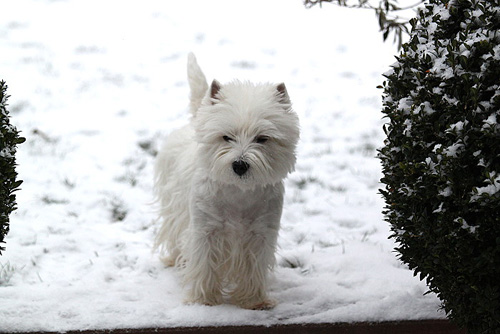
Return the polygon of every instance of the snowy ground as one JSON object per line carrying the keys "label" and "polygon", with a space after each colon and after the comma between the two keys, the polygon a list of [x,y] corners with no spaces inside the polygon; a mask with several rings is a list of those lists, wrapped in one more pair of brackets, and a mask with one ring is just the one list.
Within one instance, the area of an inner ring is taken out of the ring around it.
{"label": "snowy ground", "polygon": [[[18,152],[18,171],[24,182],[18,196],[18,209],[12,217],[5,253],[0,259],[0,332],[36,330],[53,331],[102,328],[247,324],[273,324],[443,318],[435,295],[423,295],[427,287],[396,260],[388,226],[381,213],[383,202],[379,194],[380,163],[374,156],[383,139],[380,91],[375,87],[383,81],[382,74],[394,60],[396,46],[382,42],[374,13],[357,10],[342,10],[332,5],[306,11],[300,0],[208,1],[38,0],[16,0],[0,5],[0,78],[8,81],[12,121],[27,139]],[[152,167],[155,150],[164,136],[187,121],[186,55],[193,50],[208,78],[226,82],[234,78],[286,83],[295,108],[300,117],[302,130],[296,172],[289,177],[280,240],[279,264],[269,289],[279,305],[271,311],[248,311],[229,305],[213,307],[184,305],[176,269],[163,267],[151,249],[156,226],[152,200]]]}

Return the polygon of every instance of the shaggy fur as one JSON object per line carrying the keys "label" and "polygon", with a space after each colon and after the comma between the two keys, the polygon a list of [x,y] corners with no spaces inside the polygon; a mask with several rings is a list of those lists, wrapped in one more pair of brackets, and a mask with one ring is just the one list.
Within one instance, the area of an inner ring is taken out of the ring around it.
{"label": "shaggy fur", "polygon": [[296,145],[299,137],[298,117],[291,109],[291,104],[284,84],[258,84],[236,81],[222,85],[214,79],[210,88],[193,54],[188,57],[188,77],[191,90],[190,100],[191,122],[183,128],[171,133],[158,155],[155,167],[155,191],[160,207],[161,226],[156,238],[156,246],[160,251],[166,264],[179,267],[188,290],[187,301],[209,305],[222,304],[227,295],[230,302],[245,308],[264,309],[273,307],[275,303],[266,296],[268,274],[275,262],[275,253],[282,209],[284,188],[282,180],[294,169]]}

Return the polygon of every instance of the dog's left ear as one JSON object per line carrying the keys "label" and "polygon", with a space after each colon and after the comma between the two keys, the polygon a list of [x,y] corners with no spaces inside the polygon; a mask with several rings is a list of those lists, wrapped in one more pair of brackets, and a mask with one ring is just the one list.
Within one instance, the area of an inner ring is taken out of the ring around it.
{"label": "dog's left ear", "polygon": [[214,79],[211,84],[210,91],[210,96],[212,100],[212,104],[215,104],[214,100],[220,100],[219,92],[221,88],[221,84],[216,80]]}
{"label": "dog's left ear", "polygon": [[286,87],[284,83],[279,83],[276,88],[278,92],[278,98],[280,103],[285,104],[291,104],[291,103]]}

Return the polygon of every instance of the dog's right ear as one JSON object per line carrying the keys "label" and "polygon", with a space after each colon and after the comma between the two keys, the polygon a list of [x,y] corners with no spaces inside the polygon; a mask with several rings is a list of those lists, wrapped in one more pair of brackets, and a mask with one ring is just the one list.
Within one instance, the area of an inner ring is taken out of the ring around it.
{"label": "dog's right ear", "polygon": [[214,79],[211,84],[210,91],[210,95],[212,102],[212,104],[216,104],[215,100],[220,100],[219,92],[221,88],[221,84],[216,80]]}
{"label": "dog's right ear", "polygon": [[276,86],[276,87],[278,94],[278,98],[280,103],[285,104],[291,104],[291,103],[286,87],[284,83],[281,83]]}

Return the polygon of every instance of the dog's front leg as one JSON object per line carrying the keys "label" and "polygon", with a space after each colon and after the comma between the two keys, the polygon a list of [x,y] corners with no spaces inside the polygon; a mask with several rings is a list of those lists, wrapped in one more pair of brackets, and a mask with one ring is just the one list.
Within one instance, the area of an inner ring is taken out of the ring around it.
{"label": "dog's front leg", "polygon": [[185,265],[183,269],[184,279],[185,283],[189,286],[187,302],[192,303],[198,303],[208,305],[217,305],[223,303],[222,292],[222,279],[218,271],[221,265],[221,246],[223,242],[222,234],[223,224],[212,220],[205,214],[198,210],[194,209],[184,249]]}
{"label": "dog's front leg", "polygon": [[244,308],[253,309],[268,309],[273,308],[277,303],[273,300],[268,298],[267,294],[268,284],[268,276],[275,263],[275,255],[280,222],[281,208],[281,200],[277,199],[274,203],[273,208],[267,212],[260,212],[256,211],[257,217],[246,227],[247,231],[244,235],[242,242],[241,256],[243,257],[242,265],[237,274],[237,286],[231,294],[231,298],[234,303]]}

